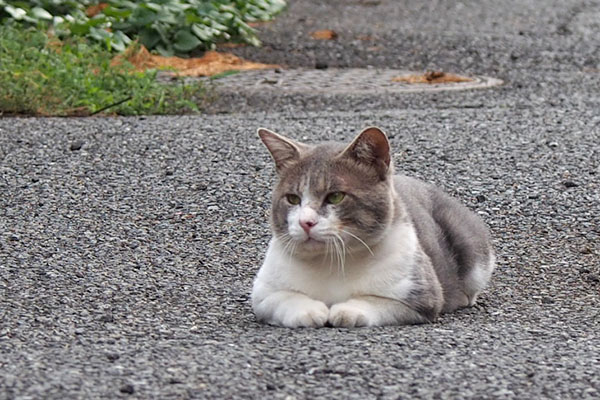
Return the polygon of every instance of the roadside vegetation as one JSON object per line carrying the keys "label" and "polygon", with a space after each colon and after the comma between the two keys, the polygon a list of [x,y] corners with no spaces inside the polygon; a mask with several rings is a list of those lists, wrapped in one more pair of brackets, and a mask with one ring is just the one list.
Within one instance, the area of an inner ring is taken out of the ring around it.
{"label": "roadside vegetation", "polygon": [[14,1],[0,0],[0,103],[0,115],[56,115],[63,116],[105,113],[126,115],[190,113],[199,111],[199,107],[210,95],[207,89],[196,83],[172,82],[168,84],[156,82],[156,70],[136,72],[128,62],[110,63],[115,54],[133,46],[143,46],[152,51],[165,56],[174,55],[185,56],[214,48],[218,42],[238,42],[256,46],[260,44],[249,23],[271,19],[286,6],[284,0],[212,0],[156,0],[152,2],[117,0],[102,2],[94,1],[46,0]]}
{"label": "roadside vegetation", "polygon": [[5,25],[0,28],[0,114],[7,115],[66,116],[84,116],[102,112],[124,115],[189,113],[198,111],[197,103],[206,95],[206,90],[199,84],[160,84],[155,79],[157,71],[135,72],[130,64],[124,62],[116,66],[111,66],[112,53],[99,44],[91,43],[81,38],[73,38],[60,41],[34,29],[25,29]]}

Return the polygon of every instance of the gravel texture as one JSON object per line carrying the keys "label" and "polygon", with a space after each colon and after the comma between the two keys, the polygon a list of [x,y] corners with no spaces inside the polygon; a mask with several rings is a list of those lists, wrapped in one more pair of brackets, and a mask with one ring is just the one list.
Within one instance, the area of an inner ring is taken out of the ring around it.
{"label": "gravel texture", "polygon": [[[0,119],[0,399],[133,398],[415,399],[420,398],[591,399],[600,397],[600,155],[599,72],[579,64],[596,57],[599,2],[550,2],[542,8],[534,2],[403,2],[355,0],[342,2],[337,13],[320,2],[295,1],[281,19],[263,28],[263,36],[275,29],[279,36],[271,41],[292,46],[278,56],[270,43],[273,58],[261,60],[302,64],[290,48],[321,54],[320,46],[339,46],[344,57],[361,67],[361,51],[342,42],[348,31],[361,33],[361,20],[384,38],[396,38],[396,57],[406,57],[408,70],[418,68],[419,56],[402,50],[431,39],[421,48],[436,65],[507,79],[508,84],[498,89],[419,95],[387,96],[375,100],[353,95],[281,97],[275,101],[240,95],[242,107],[234,113],[208,116],[64,119]],[[376,124],[390,134],[397,170],[436,183],[480,213],[491,227],[498,252],[498,268],[476,307],[446,315],[432,325],[359,329],[283,329],[257,324],[251,311],[248,294],[269,238],[267,218],[274,168],[254,132],[261,125],[303,140],[348,140],[364,126]],[[341,31],[336,43],[313,43],[297,37],[316,26]],[[479,68],[465,61],[463,52],[475,47],[484,53]],[[512,80],[537,66],[544,71],[540,80]],[[517,62],[496,51],[503,48],[521,49]],[[548,63],[535,63],[537,55],[547,57]],[[456,9],[463,3],[464,18]]]}
{"label": "gravel texture", "polygon": [[[377,95],[300,95],[292,93],[253,90],[253,86],[224,89],[220,99],[210,109],[215,112],[297,109],[319,111],[405,108],[558,107],[600,107],[600,1],[550,0],[542,2],[530,0],[512,0],[499,2],[492,0],[449,1],[395,0],[343,0],[339,1],[298,0],[290,2],[289,10],[274,21],[260,27],[263,48],[244,47],[226,50],[248,59],[281,65],[286,68],[314,67],[371,68],[387,68],[417,71],[438,70],[467,75],[495,77],[505,82],[505,87],[492,91],[456,92],[442,95],[434,93],[400,94],[381,93]],[[313,40],[309,34],[321,29],[333,29],[338,35],[337,40]]]}

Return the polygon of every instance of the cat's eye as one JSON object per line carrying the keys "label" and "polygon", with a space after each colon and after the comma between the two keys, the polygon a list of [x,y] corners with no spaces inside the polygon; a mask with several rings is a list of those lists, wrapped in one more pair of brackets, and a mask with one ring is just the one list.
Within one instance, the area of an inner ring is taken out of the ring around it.
{"label": "cat's eye", "polygon": [[341,192],[334,192],[329,194],[328,194],[326,198],[326,202],[329,204],[334,204],[332,205],[339,204],[345,197],[345,193]]}
{"label": "cat's eye", "polygon": [[300,197],[294,194],[287,194],[286,197],[287,201],[292,205],[297,205],[301,203],[301,201]]}

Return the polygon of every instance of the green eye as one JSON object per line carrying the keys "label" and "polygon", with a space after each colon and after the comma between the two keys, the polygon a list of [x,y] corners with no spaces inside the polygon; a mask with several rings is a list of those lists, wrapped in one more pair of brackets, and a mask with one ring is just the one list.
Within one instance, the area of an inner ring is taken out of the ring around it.
{"label": "green eye", "polygon": [[286,197],[287,201],[291,204],[293,205],[297,205],[301,203],[301,200],[299,196],[292,194],[287,194]]}
{"label": "green eye", "polygon": [[338,204],[344,199],[345,195],[345,193],[341,192],[335,192],[328,194],[326,198],[326,202],[333,205]]}

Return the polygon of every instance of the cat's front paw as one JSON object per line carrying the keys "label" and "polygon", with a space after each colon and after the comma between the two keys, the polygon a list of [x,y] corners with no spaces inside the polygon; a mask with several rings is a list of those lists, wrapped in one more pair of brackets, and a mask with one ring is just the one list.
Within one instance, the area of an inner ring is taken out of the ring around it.
{"label": "cat's front paw", "polygon": [[348,328],[355,327],[359,327],[371,325],[371,322],[367,310],[357,305],[350,302],[335,304],[330,309],[328,321],[333,327],[344,327]]}
{"label": "cat's front paw", "polygon": [[328,320],[329,310],[327,306],[322,302],[310,299],[307,299],[299,305],[287,310],[282,321],[282,325],[290,328],[303,327],[323,327]]}

